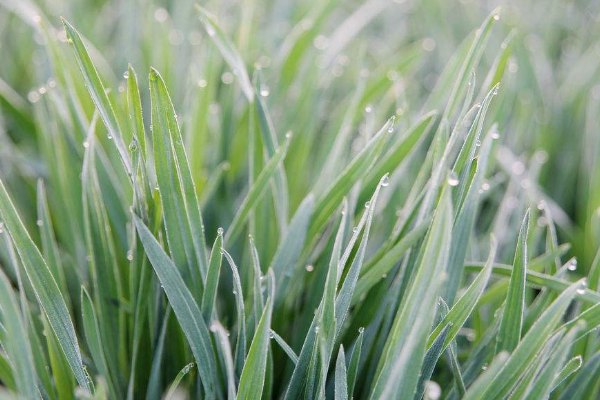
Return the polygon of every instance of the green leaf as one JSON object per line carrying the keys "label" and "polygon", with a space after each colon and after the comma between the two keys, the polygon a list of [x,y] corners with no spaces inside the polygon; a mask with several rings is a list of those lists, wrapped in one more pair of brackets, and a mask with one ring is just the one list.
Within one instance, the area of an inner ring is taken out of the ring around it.
{"label": "green leaf", "polygon": [[196,193],[175,111],[164,81],[158,72],[152,68],[149,75],[152,110],[152,116],[154,155],[158,186],[160,190],[169,247],[176,265],[182,267],[187,265],[187,272],[192,280],[192,286],[198,294],[206,278],[207,268],[207,254],[204,233],[204,227]]}
{"label": "green leaf", "polygon": [[84,369],[74,327],[64,300],[57,284],[53,277],[51,272],[36,246],[27,232],[5,188],[4,183],[0,180],[0,214],[3,218],[6,229],[12,237],[28,277],[34,290],[39,304],[47,318],[69,363],[71,369],[80,385],[86,390],[91,392],[93,388]]}
{"label": "green leaf", "polygon": [[210,339],[210,334],[199,308],[176,267],[166,254],[150,231],[138,216],[134,214],[133,218],[138,233],[146,251],[148,257],[158,277],[189,344],[197,363],[203,387],[209,397],[214,395],[216,381],[215,356]]}
{"label": "green leaf", "polygon": [[359,365],[361,357],[361,353],[364,335],[364,328],[359,328],[359,335],[353,347],[353,348],[348,368],[348,394],[349,398],[353,398],[353,395],[359,369]]}
{"label": "green leaf", "polygon": [[206,283],[202,300],[202,308],[203,316],[206,321],[211,321],[216,298],[222,261],[223,235],[223,229],[219,228],[217,232],[217,236],[213,245],[209,261],[209,265]]}
{"label": "green leaf", "polygon": [[335,370],[335,400],[348,400],[348,391],[347,380],[346,365],[343,345],[341,345],[339,349]]}
{"label": "green leaf", "polygon": [[483,396],[487,400],[498,400],[505,397],[510,391],[516,382],[516,380],[527,368],[531,360],[543,346],[546,341],[551,335],[557,323],[559,322],[568,306],[577,293],[583,286],[583,281],[578,281],[570,286],[550,305],[535,323],[519,343],[501,369],[495,376]]}
{"label": "green leaf", "polygon": [[299,259],[305,244],[307,232],[310,220],[313,214],[315,203],[313,194],[309,194],[298,207],[295,214],[290,223],[284,237],[281,241],[271,263],[271,268],[273,269],[277,291],[276,300],[276,304],[280,301],[285,292],[294,271],[294,267]]}
{"label": "green leaf", "polygon": [[123,140],[122,130],[100,77],[91,59],[80,35],[70,23],[63,18],[62,20],[66,33],[68,42],[72,44],[77,63],[84,79],[91,98],[99,113],[102,120],[108,131],[109,137],[114,139],[117,149],[126,172],[131,176],[133,172],[128,152]]}
{"label": "green leaf", "polygon": [[382,150],[386,140],[393,129],[394,117],[392,117],[386,123],[369,141],[360,152],[317,201],[315,207],[316,212],[311,223],[308,236],[310,240],[317,235],[329,219],[331,215],[339,205],[343,197],[347,194],[357,181],[366,175],[375,163]]}
{"label": "green leaf", "polygon": [[293,363],[295,365],[296,365],[298,361],[298,357],[293,350],[285,341],[282,337],[275,332],[276,331],[271,330],[270,333],[271,337],[275,340],[288,356]]}
{"label": "green leaf", "polygon": [[516,249],[513,267],[513,271],[510,278],[509,287],[502,315],[499,333],[497,338],[496,353],[503,350],[512,352],[519,342],[521,338],[525,300],[525,286],[528,260],[527,249],[527,242],[529,234],[529,227],[530,211],[527,210],[521,226]]}
{"label": "green leaf", "polygon": [[473,311],[487,284],[491,275],[493,263],[496,251],[496,242],[492,236],[489,256],[484,268],[465,292],[452,308],[445,316],[429,336],[428,341],[428,347],[430,350],[438,338],[446,328],[450,328],[443,343],[442,351],[446,348],[455,337]]}
{"label": "green leaf", "polygon": [[[110,379],[111,375],[105,354],[106,349],[105,348],[100,333],[100,328],[94,305],[89,295],[83,286],[81,289],[81,304],[83,325],[87,343],[93,360],[99,371],[105,378]],[[116,389],[110,381],[109,383],[112,393]]]}
{"label": "green leaf", "polygon": [[272,299],[268,298],[264,310],[252,342],[240,380],[237,400],[247,400],[260,399],[262,395],[264,386],[268,352],[269,352],[270,328],[272,309]]}
{"label": "green leaf", "polygon": [[182,368],[175,378],[171,384],[167,393],[165,396],[165,400],[169,400],[173,399],[176,392],[176,390],[179,384],[184,377],[184,376],[188,374],[194,366],[194,363],[189,363]]}
{"label": "green leaf", "polygon": [[442,276],[448,260],[452,223],[452,208],[448,186],[443,191],[422,251],[422,256],[413,281],[397,312],[378,365],[370,397],[372,400],[389,398],[392,393],[402,393],[399,398],[412,400],[417,384],[426,350],[426,341],[435,311],[438,292],[442,282]]}
{"label": "green leaf", "polygon": [[2,312],[2,320],[6,330],[2,343],[5,350],[12,364],[13,371],[18,392],[27,399],[41,399],[37,386],[37,380],[31,346],[27,339],[28,335],[21,314],[17,298],[6,275],[0,270],[0,304]]}
{"label": "green leaf", "polygon": [[291,140],[291,135],[287,135],[285,142],[269,160],[249,190],[238,210],[225,236],[225,241],[229,243],[234,241],[241,231],[244,223],[250,212],[261,198],[270,180],[278,170],[278,167],[285,157]]}

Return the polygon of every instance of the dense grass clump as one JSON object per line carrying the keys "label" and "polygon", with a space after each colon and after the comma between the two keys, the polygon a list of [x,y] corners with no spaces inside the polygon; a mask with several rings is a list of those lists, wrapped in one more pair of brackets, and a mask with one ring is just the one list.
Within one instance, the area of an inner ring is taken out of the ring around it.
{"label": "dense grass clump", "polygon": [[600,177],[600,6],[592,1],[514,1],[497,8],[494,2],[385,0],[229,1],[118,1],[0,0],[0,303],[0,399],[199,399],[538,400],[598,399],[600,387]]}

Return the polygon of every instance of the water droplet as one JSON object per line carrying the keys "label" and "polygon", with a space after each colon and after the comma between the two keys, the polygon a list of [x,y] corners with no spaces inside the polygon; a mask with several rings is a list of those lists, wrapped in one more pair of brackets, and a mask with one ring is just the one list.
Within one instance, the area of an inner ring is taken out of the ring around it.
{"label": "water droplet", "polygon": [[292,138],[293,134],[293,132],[291,131],[286,132],[286,136],[285,134],[286,139],[288,139]]}
{"label": "water droplet", "polygon": [[381,184],[381,186],[385,187],[389,185],[389,174],[385,174],[382,178],[380,182]]}
{"label": "water droplet", "polygon": [[482,366],[482,370],[484,370],[484,371],[488,369],[488,364],[486,363]]}
{"label": "water droplet", "polygon": [[67,37],[67,43],[68,43],[72,44],[73,42],[72,38],[71,37]]}
{"label": "water droplet", "polygon": [[156,21],[161,22],[162,22],[166,21],[169,15],[167,10],[163,8],[157,8],[154,13],[154,17]]}
{"label": "water droplet", "polygon": [[38,92],[34,90],[33,90],[28,93],[27,98],[31,103],[35,103],[40,100],[40,96]]}
{"label": "water droplet", "polygon": [[577,270],[577,259],[573,259],[572,261],[567,268],[568,268],[569,271],[573,271]]}
{"label": "water droplet", "polygon": [[385,278],[383,279],[387,278],[387,274],[382,274],[382,278]]}
{"label": "water droplet", "polygon": [[224,72],[221,77],[221,81],[225,84],[232,84],[234,81],[234,75],[230,72]]}
{"label": "water droplet", "polygon": [[478,138],[475,143],[476,147],[480,147],[481,146],[481,142]]}
{"label": "water droplet", "polygon": [[582,295],[585,293],[585,289],[583,288],[577,289],[577,294]]}
{"label": "water droplet", "polygon": [[314,270],[314,266],[312,265],[307,265],[306,267],[306,271],[308,272],[312,272]]}
{"label": "water droplet", "polygon": [[127,70],[123,73],[123,77],[124,79],[128,79],[129,77],[129,71]]}
{"label": "water droplet", "polygon": [[484,182],[482,185],[482,190],[486,191],[490,189],[490,184],[488,182]]}
{"label": "water droplet", "polygon": [[317,327],[319,326],[315,327],[315,333],[318,333],[319,331],[319,327]]}
{"label": "water droplet", "polygon": [[110,132],[107,136],[108,139],[111,140],[113,139],[112,133],[111,135]]}
{"label": "water droplet", "polygon": [[450,186],[456,186],[459,184],[459,180],[455,172],[453,171],[451,171],[448,177],[448,179],[447,181]]}
{"label": "water droplet", "polygon": [[204,79],[200,79],[199,81],[198,79],[197,85],[201,88],[205,88],[207,85],[207,81]]}
{"label": "water droplet", "polygon": [[237,291],[235,290],[234,290],[231,292],[235,295],[237,295]]}
{"label": "water droplet", "polygon": [[129,150],[132,152],[134,152],[138,150],[138,144],[136,140],[134,140],[136,139],[132,140],[129,146]]}
{"label": "water droplet", "polygon": [[497,14],[493,16],[493,19],[497,21],[500,19],[500,16]]}
{"label": "water droplet", "polygon": [[40,219],[39,218],[36,222],[37,226],[42,227],[43,225],[43,221]]}
{"label": "water droplet", "polygon": [[260,91],[260,95],[263,97],[265,97],[269,96],[270,92],[270,91],[269,87],[265,85],[261,85]]}
{"label": "water droplet", "polygon": [[211,332],[216,332],[218,328],[217,324],[216,323],[212,323],[209,328]]}
{"label": "water droplet", "polygon": [[365,328],[364,327],[360,327],[358,331],[360,335],[361,334],[364,333]]}
{"label": "water droplet", "polygon": [[372,202],[369,201],[365,202],[365,208],[369,209],[368,208],[370,207],[371,203]]}
{"label": "water droplet", "polygon": [[359,229],[358,227],[354,227],[352,231],[354,232],[352,233],[356,233],[360,230]]}
{"label": "water droplet", "polygon": [[371,105],[367,105],[365,108],[365,112],[367,113],[371,113],[372,112],[372,108]]}

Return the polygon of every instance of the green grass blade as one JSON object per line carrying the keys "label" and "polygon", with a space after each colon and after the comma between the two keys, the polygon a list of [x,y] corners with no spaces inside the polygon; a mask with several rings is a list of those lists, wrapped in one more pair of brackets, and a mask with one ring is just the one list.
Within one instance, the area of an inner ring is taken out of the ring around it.
{"label": "green grass blade", "polygon": [[223,235],[223,229],[219,228],[217,232],[217,236],[213,245],[209,261],[209,265],[205,289],[203,293],[202,304],[201,308],[203,313],[203,316],[206,321],[211,321],[216,298],[222,261]]}
{"label": "green grass blade", "polygon": [[282,337],[275,332],[276,331],[271,330],[270,334],[273,339],[275,339],[275,340],[288,356],[293,363],[295,365],[296,365],[298,361],[298,357],[293,350],[285,341]]}
{"label": "green grass blade", "polygon": [[246,330],[245,311],[244,300],[241,281],[237,267],[233,259],[229,253],[223,249],[221,249],[222,252],[229,264],[232,272],[234,287],[234,295],[236,300],[237,322],[237,329],[238,327],[235,357],[236,369],[240,374],[244,366],[246,351]]}
{"label": "green grass blade", "polygon": [[17,389],[21,395],[28,399],[41,399],[37,386],[37,381],[31,346],[27,338],[28,337],[22,317],[17,298],[6,275],[0,270],[0,303],[2,310],[3,322],[6,330],[2,342],[4,348],[13,366],[14,375]]}
{"label": "green grass blade", "polygon": [[159,279],[191,348],[197,363],[203,386],[208,396],[214,396],[216,383],[215,356],[210,339],[210,334],[199,308],[176,267],[166,254],[145,224],[134,214],[135,225],[148,257]]}
{"label": "green grass blade", "polygon": [[441,330],[429,347],[424,357],[423,362],[422,370],[413,400],[421,400],[425,392],[425,382],[429,380],[433,374],[436,365],[440,357],[443,353],[445,340],[452,325],[450,322]]}
{"label": "green grass blade", "polygon": [[525,300],[526,277],[528,260],[527,249],[527,242],[529,234],[529,227],[530,211],[527,210],[521,226],[513,266],[513,272],[511,275],[506,301],[504,307],[496,347],[496,352],[504,350],[512,352],[519,342],[521,338]]}
{"label": "green grass blade", "polygon": [[428,348],[431,349],[438,338],[445,329],[449,326],[449,331],[443,343],[443,347],[442,352],[446,348],[455,337],[473,311],[487,284],[491,275],[493,263],[496,251],[496,246],[495,239],[492,237],[489,256],[484,268],[465,292],[428,337]]}
{"label": "green grass blade", "polygon": [[83,286],[81,292],[81,301],[82,317],[86,341],[95,365],[97,366],[102,376],[103,376],[110,381],[108,383],[112,392],[116,393],[116,389],[111,379],[112,375],[109,368],[105,354],[106,348],[104,347],[100,333],[100,328],[94,305],[89,295]]}
{"label": "green grass blade", "polygon": [[261,198],[269,182],[277,172],[279,165],[285,157],[291,140],[291,135],[287,134],[285,142],[269,160],[249,190],[238,210],[225,236],[225,241],[229,243],[233,242],[240,233],[247,218],[250,212]]}
{"label": "green grass blade", "polygon": [[578,281],[570,286],[552,303],[529,330],[512,353],[502,368],[496,375],[485,392],[484,397],[491,400],[497,400],[502,398],[508,394],[515,383],[516,378],[520,376],[527,368],[531,359],[542,347],[554,330],[555,326],[559,322],[568,306],[577,293],[583,286],[583,281]]}
{"label": "green grass blade", "polygon": [[384,348],[382,357],[379,362],[370,397],[372,400],[388,398],[391,394],[398,392],[398,388],[402,388],[402,398],[412,400],[417,384],[426,350],[426,337],[431,325],[437,302],[437,292],[441,285],[442,277],[448,258],[451,236],[452,218],[452,206],[447,185],[441,195],[440,202],[437,208],[423,248],[423,255],[411,286],[395,316],[394,322]]}
{"label": "green grass blade", "polygon": [[344,349],[342,344],[339,349],[335,370],[335,393],[334,400],[348,400],[348,391],[347,378],[346,365]]}
{"label": "green grass blade", "polygon": [[152,110],[153,141],[155,154],[155,160],[158,185],[160,189],[167,231],[167,236],[174,260],[177,265],[186,265],[194,287],[198,293],[206,278],[207,268],[207,254],[204,233],[204,227],[197,196],[175,111],[163,79],[158,72],[152,68],[149,75]]}
{"label": "green grass blade", "polygon": [[80,70],[83,76],[89,93],[108,131],[109,137],[114,139],[117,149],[126,172],[131,176],[133,172],[131,166],[131,161],[126,147],[124,143],[122,131],[117,118],[99,75],[91,59],[80,35],[70,23],[64,19],[62,20],[67,36],[67,40],[73,47],[74,53]]}
{"label": "green grass blade", "polygon": [[294,267],[299,259],[305,244],[308,227],[314,210],[315,203],[313,194],[309,194],[302,202],[299,206],[287,229],[286,233],[281,242],[272,260],[271,267],[274,273],[277,291],[276,300],[276,306],[281,300],[281,298],[284,294],[294,271]]}
{"label": "green grass blade", "polygon": [[239,388],[237,400],[249,400],[258,399],[262,396],[269,349],[271,316],[272,312],[272,299],[268,298],[262,316],[251,344],[244,368],[240,378]]}
{"label": "green grass blade", "polygon": [[74,327],[64,300],[57,284],[53,277],[51,272],[36,246],[27,232],[5,188],[4,183],[0,180],[0,214],[3,218],[6,229],[12,237],[28,277],[34,290],[39,304],[47,318],[69,363],[70,367],[78,382],[86,390],[92,392],[92,386],[84,369]]}
{"label": "green grass blade", "polygon": [[316,212],[311,223],[308,236],[310,241],[318,234],[332,214],[338,207],[343,197],[347,194],[357,181],[366,175],[374,164],[381,152],[384,144],[387,138],[393,129],[394,116],[386,122],[386,123],[370,140],[361,151],[338,177],[329,187],[325,193],[317,200],[315,208]]}
{"label": "green grass blade", "polygon": [[171,384],[165,396],[165,400],[170,400],[176,398],[175,394],[178,386],[182,379],[191,371],[194,366],[194,363],[190,363],[186,365],[185,365],[177,375]]}
{"label": "green grass blade", "polygon": [[211,326],[211,330],[216,333],[218,343],[221,349],[222,358],[224,359],[226,374],[227,386],[228,400],[235,400],[236,396],[236,383],[235,385],[236,378],[235,371],[228,334],[223,327],[216,320]]}
{"label": "green grass blade", "polygon": [[363,342],[364,334],[364,327],[359,330],[359,335],[353,347],[348,368],[348,394],[349,398],[353,398],[354,388],[355,388],[359,370],[359,365],[361,358],[361,354]]}

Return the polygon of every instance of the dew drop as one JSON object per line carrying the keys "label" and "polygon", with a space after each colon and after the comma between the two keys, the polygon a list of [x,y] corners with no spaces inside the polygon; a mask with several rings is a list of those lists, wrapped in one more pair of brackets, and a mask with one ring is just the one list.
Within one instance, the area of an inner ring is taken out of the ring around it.
{"label": "dew drop", "polygon": [[88,147],[90,147],[90,142],[86,141],[84,142],[83,143],[83,148],[84,146],[87,150]]}
{"label": "dew drop", "polygon": [[223,235],[224,233],[224,229],[221,227],[220,226],[217,230],[217,234],[219,235]]}
{"label": "dew drop", "polygon": [[261,85],[260,91],[260,95],[263,97],[265,97],[269,96],[270,92],[270,91],[269,87],[265,85]]}
{"label": "dew drop", "polygon": [[367,113],[371,113],[372,111],[372,107],[369,105],[368,104],[365,108],[365,112]]}
{"label": "dew drop", "polygon": [[306,271],[308,272],[312,272],[314,270],[314,266],[312,265],[307,265],[306,267]]}
{"label": "dew drop", "polygon": [[487,363],[482,366],[482,370],[484,370],[484,371],[488,369],[488,364]]}
{"label": "dew drop", "polygon": [[113,139],[112,133],[111,135],[110,132],[107,136],[108,139],[111,140]]}
{"label": "dew drop", "polygon": [[37,226],[42,227],[43,225],[43,221],[40,219],[39,218],[36,222]]}
{"label": "dew drop", "polygon": [[124,79],[128,79],[129,77],[129,71],[127,70],[123,73],[123,77]]}
{"label": "dew drop", "polygon": [[574,259],[573,260],[568,267],[567,267],[569,271],[573,271],[577,270],[577,261],[578,260]]}
{"label": "dew drop", "polygon": [[389,185],[389,174],[387,174],[383,176],[380,183],[381,183],[381,186],[385,187]]}
{"label": "dew drop", "polygon": [[356,233],[360,230],[359,229],[358,227],[354,227],[352,231],[354,232],[352,233]]}
{"label": "dew drop", "polygon": [[455,172],[453,171],[449,174],[448,179],[448,184],[451,186],[457,186],[459,182],[459,180]]}
{"label": "dew drop", "polygon": [[134,257],[133,256],[133,252],[130,250],[128,250],[127,253],[126,258],[127,256],[127,260],[132,261]]}
{"label": "dew drop", "polygon": [[475,145],[477,146],[475,147],[480,147],[481,145],[481,141],[478,139],[477,138]]}
{"label": "dew drop", "polygon": [[365,202],[365,208],[369,209],[368,208],[370,207],[371,203],[372,202],[369,201]]}

